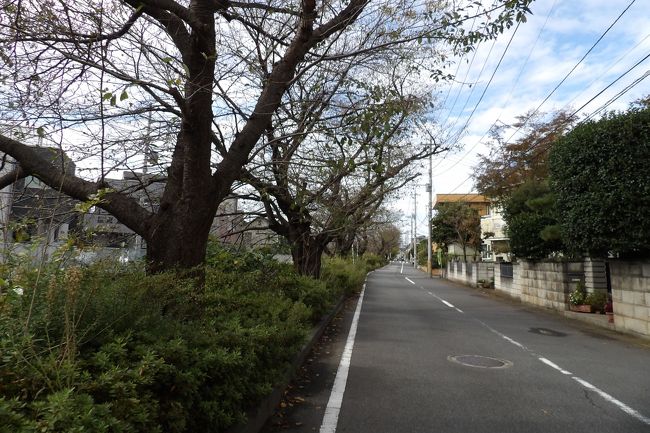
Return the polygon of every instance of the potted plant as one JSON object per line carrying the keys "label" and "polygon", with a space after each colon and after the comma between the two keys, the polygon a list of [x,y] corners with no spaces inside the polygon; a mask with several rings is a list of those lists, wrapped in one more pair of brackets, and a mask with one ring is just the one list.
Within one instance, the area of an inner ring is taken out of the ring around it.
{"label": "potted plant", "polygon": [[592,306],[586,302],[587,295],[586,288],[583,282],[581,281],[576,284],[576,288],[569,295],[569,307],[570,311],[592,313]]}
{"label": "potted plant", "polygon": [[606,292],[601,291],[597,291],[599,292],[589,293],[585,299],[585,303],[590,305],[592,307],[592,311],[598,313],[604,314],[606,310],[606,305],[608,301]]}

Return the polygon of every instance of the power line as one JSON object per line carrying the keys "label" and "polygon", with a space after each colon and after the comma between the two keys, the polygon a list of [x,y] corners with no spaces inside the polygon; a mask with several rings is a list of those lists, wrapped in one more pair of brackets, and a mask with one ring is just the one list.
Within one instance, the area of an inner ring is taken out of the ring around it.
{"label": "power line", "polygon": [[[516,78],[508,93],[507,99],[504,105],[506,105],[511,99],[515,89],[520,80],[524,70],[530,59],[537,45],[542,34],[545,29],[552,14],[557,4],[557,0],[555,0],[547,13],[545,20],[538,33],[535,40],[530,49],[526,58],[520,68]],[[470,148],[470,150],[466,151],[462,157],[455,162],[452,166],[437,174],[436,177],[443,175],[452,169],[464,159],[482,142],[485,137],[500,120],[504,110],[503,107],[497,118],[477,142],[477,143]],[[434,169],[441,165],[447,157],[445,156],[437,163]],[[512,37],[508,44],[509,46],[512,41]]]}
{"label": "power line", "polygon": [[638,66],[650,57],[650,53],[644,57],[627,70],[599,92],[593,97],[590,99],[578,109],[572,113],[571,118],[575,115],[586,106],[603,93]]}
{"label": "power line", "polygon": [[551,97],[568,78],[577,68],[602,40],[637,0],[632,0],[628,5],[617,17],[600,36],[589,49],[564,77],[537,107],[511,135],[507,141],[510,141],[519,130],[524,127],[527,123]]}
{"label": "power line", "polygon": [[[511,135],[508,139],[507,142],[511,141],[515,134],[524,127],[527,123],[559,88],[577,68],[609,32],[637,0],[632,0],[627,6],[616,18],[592,45],[589,49],[564,77],[544,99],[537,107],[518,127]],[[466,182],[471,179],[472,175],[467,176],[460,184],[450,191],[452,192],[458,189]],[[630,72],[630,70],[634,68],[643,61],[649,57],[647,56],[623,74],[623,76]],[[603,89],[599,94],[605,91],[607,89]],[[610,87],[615,83],[611,83],[608,87]],[[621,76],[614,81],[620,80]],[[588,101],[591,102],[595,97]]]}
{"label": "power line", "polygon": [[[520,68],[516,78],[508,93],[508,95],[497,118],[480,138],[475,145],[470,148],[455,164],[436,175],[436,177],[446,173],[456,166],[460,161],[466,157],[478,146],[497,123],[501,122],[501,116],[504,110],[503,106],[507,105],[510,101],[514,92],[514,90],[518,84],[523,74],[523,72],[531,57],[540,39],[557,4],[557,0],[554,1],[547,14],[544,22],[537,34],[535,41],[532,45],[525,60]],[[436,167],[440,165],[444,159],[444,157],[436,166]]]}
{"label": "power line", "polygon": [[[482,101],[496,74],[502,62],[505,57],[518,30],[521,23],[518,23],[505,48],[494,70],[491,75],[489,80],[480,97],[466,121],[465,123],[457,135],[455,140],[459,139],[461,134],[465,131],[471,119],[475,113],[478,107]],[[480,144],[480,139],[469,151],[468,153],[472,151]],[[447,171],[456,166],[464,157],[447,169]]]}

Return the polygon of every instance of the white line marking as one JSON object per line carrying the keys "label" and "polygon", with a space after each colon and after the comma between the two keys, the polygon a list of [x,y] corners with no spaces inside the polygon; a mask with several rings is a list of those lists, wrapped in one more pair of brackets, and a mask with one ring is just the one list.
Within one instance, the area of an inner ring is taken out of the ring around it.
{"label": "white line marking", "polygon": [[412,284],[416,285],[414,284],[417,284],[411,280],[407,277],[405,277],[406,280]]}
{"label": "white line marking", "polygon": [[401,275],[403,273],[404,263],[402,262],[400,273]]}
{"label": "white line marking", "polygon": [[429,291],[427,292],[428,294],[433,296],[433,293]]}
{"label": "white line marking", "polygon": [[480,323],[492,332],[499,336],[505,340],[518,347],[525,351],[530,352],[530,351],[527,347],[496,330],[491,327],[485,323],[479,320],[479,324]]}
{"label": "white line marking", "polygon": [[575,376],[571,378],[580,383],[584,387],[600,395],[604,399],[609,402],[615,405],[620,409],[629,415],[650,426],[650,418],[645,416],[598,388],[586,381],[578,377]]}
{"label": "white line marking", "polygon": [[[598,394],[607,401],[613,404],[629,415],[650,426],[650,418],[647,417],[633,409],[617,399],[584,380],[576,376],[572,376],[572,379],[579,383],[584,387]],[[492,328],[484,322],[478,321],[484,326],[507,341],[519,347],[535,357],[542,362],[565,375],[572,375],[572,373],[562,368],[558,365],[547,359],[536,354],[525,346],[507,336]]]}
{"label": "white line marking", "polygon": [[451,308],[455,308],[456,307],[452,304],[444,300],[441,300],[442,303]]}
{"label": "white line marking", "polygon": [[464,313],[462,310],[456,307],[454,308],[460,313]]}
{"label": "white line marking", "polygon": [[539,360],[549,366],[566,375],[572,375],[573,373],[563,369],[559,366],[551,361],[543,357],[538,357]]}
{"label": "white line marking", "polygon": [[346,385],[359,319],[361,309],[365,291],[365,285],[364,283],[356,308],[346,343],[337,372],[331,394],[325,412],[322,424],[320,429],[320,433],[335,433]]}

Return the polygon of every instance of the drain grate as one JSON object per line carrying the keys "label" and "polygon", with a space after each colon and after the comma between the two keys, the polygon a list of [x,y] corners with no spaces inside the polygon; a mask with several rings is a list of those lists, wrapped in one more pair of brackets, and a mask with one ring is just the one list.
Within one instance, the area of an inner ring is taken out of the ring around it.
{"label": "drain grate", "polygon": [[499,369],[511,367],[513,363],[506,360],[496,358],[477,355],[456,355],[447,357],[449,361],[466,366],[478,368]]}
{"label": "drain grate", "polygon": [[559,337],[563,337],[568,336],[566,335],[568,334],[557,331],[551,329],[543,328],[529,328],[529,332],[542,335],[549,336]]}

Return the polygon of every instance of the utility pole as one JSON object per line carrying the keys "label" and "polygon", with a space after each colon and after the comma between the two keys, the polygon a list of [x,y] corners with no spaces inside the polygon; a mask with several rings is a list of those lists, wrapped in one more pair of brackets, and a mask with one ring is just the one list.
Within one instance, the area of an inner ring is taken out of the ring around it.
{"label": "utility pole", "polygon": [[431,279],[432,277],[432,192],[433,188],[432,181],[432,155],[430,152],[429,159],[429,182],[427,188],[429,193],[429,197],[427,206],[428,210],[428,225],[427,223],[428,230],[427,239],[428,237],[427,268],[428,274]]}
{"label": "utility pole", "polygon": [[417,268],[417,184],[414,189],[414,211],[413,215],[414,237],[413,248],[414,264],[414,268]]}
{"label": "utility pole", "polygon": [[413,248],[413,246],[415,242],[414,232],[413,217],[413,213],[410,217],[410,243],[409,248],[412,254]]}

